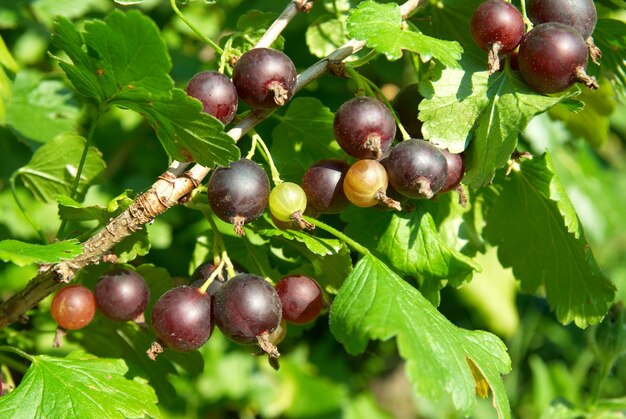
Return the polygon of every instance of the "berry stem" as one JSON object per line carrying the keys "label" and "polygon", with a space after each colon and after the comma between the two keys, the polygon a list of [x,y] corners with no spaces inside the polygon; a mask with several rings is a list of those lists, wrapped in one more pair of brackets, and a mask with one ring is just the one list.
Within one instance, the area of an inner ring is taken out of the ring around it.
{"label": "berry stem", "polygon": [[186,17],[178,8],[176,4],[176,0],[170,0],[170,4],[173,10],[178,17],[197,35],[214,50],[217,54],[222,55],[225,51],[214,42],[207,37],[188,19]]}
{"label": "berry stem", "polygon": [[0,346],[0,352],[8,352],[13,353],[32,362],[34,362],[34,358],[30,355],[23,351],[14,347],[8,346],[2,345],[4,346]]}
{"label": "berry stem", "polygon": [[199,289],[199,292],[204,293],[206,293],[208,288],[210,285],[214,280],[222,271],[224,267],[225,263],[224,259],[222,259],[222,260],[217,266],[213,272],[210,275]]}
{"label": "berry stem", "polygon": [[316,219],[306,216],[301,217],[306,221],[314,225],[318,228],[329,233],[337,238],[341,240],[353,249],[364,256],[370,254],[370,251],[365,247],[338,230]]}
{"label": "berry stem", "polygon": [[533,29],[533,24],[528,17],[527,13],[526,8],[525,0],[520,0],[520,2],[521,14],[525,25],[526,31],[527,32]]}
{"label": "berry stem", "polygon": [[268,147],[257,132],[253,129],[250,130],[251,137],[256,144],[259,150],[269,165],[272,176],[272,180],[276,186],[277,185],[283,182],[281,178],[278,170],[275,165]]}
{"label": "berry stem", "polygon": [[259,48],[263,47],[268,48],[273,44],[292,19],[300,12],[308,12],[313,5],[313,0],[292,0],[286,7],[276,20],[272,24],[254,46],[254,48]]}

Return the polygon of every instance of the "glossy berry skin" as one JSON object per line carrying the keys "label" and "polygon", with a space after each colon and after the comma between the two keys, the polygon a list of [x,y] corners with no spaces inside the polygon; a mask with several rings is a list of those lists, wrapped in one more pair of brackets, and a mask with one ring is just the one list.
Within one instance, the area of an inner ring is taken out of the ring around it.
{"label": "glossy berry skin", "polygon": [[342,104],[335,114],[333,125],[334,134],[338,143],[346,153],[360,159],[374,159],[378,160],[389,150],[396,131],[396,125],[393,115],[383,103],[371,97],[356,97]]}
{"label": "glossy berry skin", "polygon": [[377,160],[359,160],[352,165],[346,174],[343,186],[346,196],[350,202],[357,206],[366,208],[377,205],[380,201],[377,197],[379,191],[385,192],[388,185],[388,178],[384,167]]}
{"label": "glossy berry skin", "polygon": [[520,47],[518,60],[520,72],[525,82],[536,91],[544,93],[553,93],[562,91],[573,85],[578,80],[578,71],[584,71],[587,63],[588,54],[585,42],[578,32],[572,28],[559,23],[546,23],[534,27],[527,35]]}
{"label": "glossy berry skin", "polygon": [[218,291],[215,296],[214,319],[220,330],[226,336],[237,343],[246,344],[257,343],[257,337],[265,332],[270,333],[274,331],[280,323],[282,310],[279,296],[276,291],[269,283],[259,276],[248,274],[240,274],[227,281]]}
{"label": "glossy berry skin", "polygon": [[524,24],[522,16],[514,6],[502,0],[488,0],[480,4],[472,16],[470,26],[472,35],[477,45],[482,49],[486,51],[491,50],[494,44],[499,44],[499,53],[505,54],[516,48],[522,40],[524,35]]}
{"label": "glossy berry skin", "polygon": [[[196,288],[201,288],[205,282],[215,270],[217,268],[210,262],[204,262],[196,268],[192,275],[190,279],[191,285],[189,286]],[[228,279],[228,274],[225,268],[222,272],[223,282],[217,275],[209,285],[206,291],[212,298],[217,291]]]}
{"label": "glossy berry skin", "polygon": [[74,284],[65,287],[59,290],[53,298],[50,309],[51,314],[55,322],[62,328],[68,330],[75,330],[80,329],[88,325],[92,320],[95,314],[96,308],[95,298],[90,290],[82,285]]}
{"label": "glossy berry skin", "polygon": [[450,152],[446,150],[442,150],[447,162],[447,176],[443,186],[438,193],[444,193],[454,189],[460,184],[465,172],[463,157],[459,154],[450,153]]}
{"label": "glossy berry skin", "polygon": [[196,288],[185,286],[181,286],[169,290],[160,297],[155,304],[151,316],[151,322],[154,332],[160,341],[168,347],[177,351],[185,352],[197,349],[203,345],[209,338],[212,332],[211,321],[211,297],[206,293],[202,293]]}
{"label": "glossy berry skin", "polygon": [[238,105],[238,98],[236,88],[230,79],[225,75],[215,71],[205,71],[195,75],[188,83],[185,89],[188,95],[201,101],[203,106],[202,111],[213,116],[225,125],[231,122],[236,113]]}
{"label": "glossy berry skin", "polygon": [[418,87],[418,82],[407,86],[400,90],[392,101],[392,105],[403,127],[412,138],[422,138],[422,133],[421,129],[423,124],[418,118],[418,107],[423,98],[419,92]]}
{"label": "glossy berry skin", "polygon": [[447,177],[447,161],[441,149],[424,140],[412,139],[403,142],[394,147],[385,161],[385,167],[389,176],[389,180],[396,191],[407,197],[417,199],[429,199],[443,187]]}
{"label": "glossy berry skin", "polygon": [[243,54],[236,63],[233,69],[233,82],[240,98],[254,109],[272,109],[285,104],[294,95],[297,73],[294,65],[289,57],[280,51],[267,48],[254,48]]}
{"label": "glossy berry skin", "polygon": [[232,163],[229,168],[222,167],[215,169],[208,183],[207,188],[208,201],[212,210],[220,219],[234,224],[236,230],[241,229],[238,233],[243,234],[242,225],[247,222],[257,219],[263,212],[267,205],[270,191],[269,179],[263,169],[256,163],[248,159],[243,159]]}
{"label": "glossy berry skin", "polygon": [[95,287],[94,293],[97,306],[104,315],[113,320],[120,321],[126,321],[133,320],[143,313],[148,303],[150,295],[149,287],[142,276],[135,272],[123,270],[100,278]]}
{"label": "glossy berry skin", "polygon": [[526,3],[528,16],[535,25],[551,22],[557,22],[574,28],[585,40],[593,33],[597,20],[597,12],[593,0],[527,0]]}
{"label": "glossy berry skin", "polygon": [[306,324],[316,319],[319,315],[324,305],[323,295],[320,286],[312,278],[302,275],[289,275],[282,278],[275,286],[281,301],[283,318],[290,323],[299,324]]}
{"label": "glossy berry skin", "polygon": [[280,221],[286,222],[292,220],[292,214],[299,212],[302,214],[306,208],[307,202],[307,197],[303,189],[297,184],[290,182],[284,182],[277,185],[270,194],[269,201],[269,207],[273,216]]}
{"label": "glossy berry skin", "polygon": [[308,168],[303,177],[302,182],[302,188],[306,193],[308,205],[318,212],[331,214],[340,212],[347,208],[350,203],[345,195],[343,188],[343,182],[350,165],[343,161],[335,159],[326,159],[318,162]]}

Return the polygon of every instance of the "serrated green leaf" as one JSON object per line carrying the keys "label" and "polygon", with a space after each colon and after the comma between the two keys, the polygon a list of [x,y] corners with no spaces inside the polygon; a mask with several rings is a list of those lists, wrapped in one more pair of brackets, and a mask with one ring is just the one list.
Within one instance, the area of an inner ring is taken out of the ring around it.
{"label": "serrated green leaf", "polygon": [[[66,134],[57,137],[49,142],[38,148],[27,165],[18,169],[17,174],[36,197],[47,202],[53,201],[62,196],[67,196],[71,194],[75,176],[80,163],[81,157],[86,141],[83,137],[73,134]],[[105,164],[99,151],[93,147],[89,147],[77,190],[79,198],[83,196],[88,188],[105,168]]]}
{"label": "serrated green leaf", "polygon": [[462,47],[456,42],[443,40],[430,37],[419,32],[410,30],[403,25],[399,5],[395,4],[379,4],[372,1],[361,2],[358,7],[352,10],[347,19],[347,26],[350,36],[360,40],[365,40],[367,45],[384,54],[390,60],[398,60],[402,55],[402,50],[407,50],[418,53],[426,58],[434,57],[447,67],[456,68],[460,67],[458,61],[461,57]]}
{"label": "serrated green leaf", "polygon": [[59,134],[75,130],[79,114],[79,110],[74,100],[71,92],[61,81],[44,79],[44,75],[30,70],[24,70],[17,74],[12,87],[12,96],[7,106],[6,115],[7,123],[13,127],[21,136],[33,141],[43,143],[47,142]]}
{"label": "serrated green leaf", "polygon": [[174,83],[168,74],[171,67],[171,63],[165,44],[160,36],[158,28],[152,20],[135,10],[124,13],[116,9],[103,20],[93,20],[85,24],[84,33],[79,33],[72,22],[60,16],[54,23],[53,44],[66,52],[73,63],[60,62],[60,65],[80,93],[103,104],[120,100],[141,101],[145,102],[161,96],[168,96]]}
{"label": "serrated green leaf", "polygon": [[438,231],[432,214],[437,204],[423,202],[419,202],[416,209],[411,212],[399,212],[385,211],[373,212],[369,210],[353,210],[344,217],[349,221],[345,231],[348,235],[367,247],[401,274],[408,275],[428,281],[437,281],[447,279],[457,286],[463,282],[475,271],[481,271],[480,266],[470,258],[449,247],[442,239]]}
{"label": "serrated green leaf", "polygon": [[10,262],[20,266],[25,266],[31,264],[54,263],[70,259],[81,254],[83,250],[79,242],[75,240],[70,240],[43,245],[37,244],[27,243],[15,240],[2,240],[0,243],[0,259],[6,262]]}
{"label": "serrated green leaf", "polygon": [[497,183],[502,189],[486,217],[487,224],[484,230],[485,237],[493,244],[498,246],[498,254],[503,266],[511,267],[525,292],[534,292],[543,284],[550,305],[556,312],[557,318],[564,324],[574,321],[577,326],[582,327],[599,322],[606,313],[615,296],[615,287],[599,270],[574,209],[563,187],[554,170],[550,155],[545,155],[523,162],[519,172],[512,172],[510,176],[497,178]]}
{"label": "serrated green leaf", "polygon": [[57,199],[59,211],[59,217],[64,221],[73,221],[77,222],[82,221],[91,221],[96,220],[100,224],[106,223],[111,217],[111,213],[106,210],[108,209],[98,206],[85,206],[66,196],[59,196]]}
{"label": "serrated green leaf", "polygon": [[510,361],[504,343],[494,335],[483,331],[468,331],[454,326],[417,291],[374,256],[368,254],[361,259],[346,280],[331,307],[330,321],[331,331],[350,353],[357,354],[365,350],[370,339],[387,340],[395,336],[400,354],[406,361],[407,374],[417,394],[430,400],[438,401],[449,395],[457,410],[466,415],[472,414],[476,403],[476,392],[490,391],[499,417],[510,418],[509,405],[501,375],[510,372]]}
{"label": "serrated green leaf", "polygon": [[466,172],[464,183],[475,188],[485,185],[492,180],[496,169],[506,164],[517,144],[518,135],[533,116],[578,93],[577,87],[559,96],[540,95],[529,89],[521,79],[508,72],[499,72],[490,76],[486,71],[474,72],[459,70],[445,69],[437,80],[427,82],[420,85],[420,91],[424,98],[419,107],[419,119],[423,121],[422,131],[425,138],[455,153],[461,152],[472,142],[465,157]]}
{"label": "serrated green leaf", "polygon": [[19,66],[11,54],[6,45],[2,36],[0,36],[0,65],[3,66],[15,74],[19,71]]}
{"label": "serrated green leaf", "polygon": [[82,353],[74,352],[64,359],[43,355],[30,357],[32,362],[20,384],[14,391],[0,399],[0,416],[13,418],[56,417],[61,411],[66,418],[97,418],[162,417],[156,405],[157,400],[153,390],[144,380],[137,378],[130,380],[125,377],[128,368],[123,360],[98,358]]}
{"label": "serrated green leaf", "polygon": [[613,19],[598,19],[596,27],[593,34],[594,41],[602,52],[602,57],[600,61],[600,68],[594,64],[589,64],[588,70],[591,74],[600,72],[610,79],[616,91],[620,94],[622,98],[626,97],[626,23],[622,21]]}
{"label": "serrated green leaf", "polygon": [[[236,34],[232,39],[232,45],[241,53],[245,52],[254,47],[256,43],[264,34],[277,17],[276,13],[252,9],[241,15],[237,20],[236,28],[241,32]],[[280,34],[275,41],[271,45],[272,48],[282,50],[284,46],[284,37]]]}
{"label": "serrated green leaf", "polygon": [[[280,124],[275,127],[272,133],[273,140],[270,150],[280,172],[285,179],[299,183],[306,169],[320,160],[330,158],[344,158],[345,154],[334,139],[333,128],[334,114],[317,99],[308,97],[292,99],[284,116],[280,117]],[[292,158],[297,153],[298,159]]]}
{"label": "serrated green leaf", "polygon": [[223,124],[213,117],[201,111],[202,107],[200,102],[191,98],[182,89],[173,89],[171,97],[163,97],[150,102],[118,101],[118,103],[144,115],[154,129],[163,147],[172,159],[186,162],[194,161],[208,167],[213,167],[217,165],[228,166],[230,162],[238,160],[240,156],[240,152],[233,139],[223,131]]}
{"label": "serrated green leaf", "polygon": [[308,27],[306,33],[306,42],[311,53],[319,58],[323,58],[335,50],[348,41],[345,25],[344,21],[334,18],[333,15],[326,15],[321,17]]}
{"label": "serrated green leaf", "polygon": [[317,255],[324,256],[331,255],[339,251],[343,246],[339,240],[321,238],[307,234],[301,231],[291,230],[269,229],[263,229],[255,231],[260,235],[268,238],[275,237],[282,237],[288,240],[295,240],[305,245],[309,251]]}

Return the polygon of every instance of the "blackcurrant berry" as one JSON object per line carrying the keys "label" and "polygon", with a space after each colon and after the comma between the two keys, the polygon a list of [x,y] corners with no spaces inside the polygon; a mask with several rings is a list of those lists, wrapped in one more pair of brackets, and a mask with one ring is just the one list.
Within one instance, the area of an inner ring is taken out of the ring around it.
{"label": "blackcurrant berry", "polygon": [[371,207],[383,203],[388,207],[400,210],[401,208],[399,203],[387,197],[386,192],[388,184],[388,178],[384,167],[378,161],[366,159],[355,162],[350,168],[346,174],[344,181],[343,188],[347,198],[351,202],[355,205],[361,207]]}
{"label": "blackcurrant berry", "polygon": [[526,3],[528,16],[535,25],[551,22],[557,22],[574,28],[581,36],[585,40],[593,33],[597,20],[597,11],[593,0],[527,0]]}
{"label": "blackcurrant berry", "polygon": [[[201,288],[205,282],[211,275],[215,270],[216,266],[210,262],[204,262],[196,268],[192,275],[190,279],[191,285],[189,286],[196,288]],[[217,275],[209,285],[206,292],[212,297],[214,296],[217,291],[228,279],[228,274],[225,269],[222,272],[223,280]]]}
{"label": "blackcurrant berry", "polygon": [[148,303],[150,294],[149,288],[143,277],[136,272],[123,270],[113,274],[102,276],[96,285],[94,293],[97,306],[104,315],[113,320],[120,321],[136,320],[144,311]]}
{"label": "blackcurrant berry", "polygon": [[248,159],[243,159],[232,163],[229,168],[222,167],[215,169],[209,181],[207,187],[208,201],[213,212],[221,219],[233,224],[238,235],[244,235],[243,227],[244,223],[256,220],[263,212],[268,202],[270,187],[268,176],[258,164]]}
{"label": "blackcurrant berry", "polygon": [[294,64],[289,57],[280,51],[267,48],[254,48],[240,56],[233,69],[233,82],[240,98],[252,107],[260,109],[271,109],[283,105],[290,100],[294,93],[297,74]]}
{"label": "blackcurrant berry", "polygon": [[64,287],[56,293],[52,300],[50,310],[52,316],[55,322],[62,328],[68,330],[75,330],[80,329],[88,325],[92,320],[94,316],[96,308],[95,298],[90,290],[83,285],[75,284]]}
{"label": "blackcurrant berry", "polygon": [[403,127],[412,138],[422,138],[422,134],[421,130],[422,126],[422,122],[418,118],[418,108],[423,98],[419,92],[418,87],[418,82],[407,86],[400,90],[392,101],[392,105]]}
{"label": "blackcurrant berry", "polygon": [[480,4],[472,16],[470,24],[471,32],[474,39],[478,46],[482,49],[489,52],[489,72],[492,73],[499,69],[499,54],[505,54],[510,52],[516,48],[522,40],[524,35],[524,24],[522,16],[514,6],[503,0],[488,0]]}
{"label": "blackcurrant berry", "polygon": [[188,95],[194,97],[202,102],[204,112],[213,116],[225,125],[231,122],[236,113],[238,102],[238,98],[236,89],[233,83],[227,76],[215,71],[205,71],[195,75],[189,82],[185,89]]}
{"label": "blackcurrant berry", "polygon": [[281,314],[282,310],[279,296],[276,291],[269,283],[259,276],[248,274],[242,274],[234,277],[225,283],[218,291],[215,296],[214,318],[217,325],[224,335],[236,342],[244,344],[257,343],[257,337],[265,333],[269,334],[277,328],[281,320]]}
{"label": "blackcurrant berry", "polygon": [[439,191],[439,193],[444,193],[456,188],[460,183],[465,173],[465,169],[464,164],[463,157],[459,154],[450,153],[448,150],[442,150],[447,162],[447,176],[443,186]]}
{"label": "blackcurrant berry", "polygon": [[348,207],[350,203],[346,197],[343,188],[343,182],[346,174],[350,167],[346,162],[335,159],[326,159],[316,163],[307,170],[304,175],[302,181],[302,188],[305,192],[307,196],[307,204],[319,213],[339,213]]}
{"label": "blackcurrant berry", "polygon": [[289,275],[282,278],[276,285],[276,289],[280,298],[283,318],[290,323],[301,324],[309,323],[318,317],[324,305],[322,291],[318,283],[309,277],[302,275]]}
{"label": "blackcurrant berry", "polygon": [[388,150],[395,135],[396,129],[395,121],[391,112],[382,102],[370,97],[356,97],[344,103],[335,114],[333,126],[335,138],[344,151],[350,155],[360,159],[374,159],[379,160]]}
{"label": "blackcurrant berry", "polygon": [[202,293],[196,288],[185,286],[181,286],[172,289],[163,294],[155,304],[151,316],[151,324],[158,339],[168,347],[181,352],[191,351],[199,348],[209,339],[212,330],[211,323],[211,297],[206,293]]}
{"label": "blackcurrant berry", "polygon": [[594,78],[588,76],[585,72],[588,56],[586,44],[576,30],[560,23],[544,23],[536,26],[528,33],[520,46],[518,60],[521,74],[526,83],[536,91],[544,93],[553,93],[562,91],[573,85],[577,81],[585,83],[589,88],[597,88],[598,86]]}
{"label": "blackcurrant berry", "polygon": [[384,163],[391,183],[398,192],[410,198],[421,199],[429,199],[442,188],[447,177],[447,165],[446,158],[440,149],[428,142],[418,139],[412,139],[402,142],[393,148]]}

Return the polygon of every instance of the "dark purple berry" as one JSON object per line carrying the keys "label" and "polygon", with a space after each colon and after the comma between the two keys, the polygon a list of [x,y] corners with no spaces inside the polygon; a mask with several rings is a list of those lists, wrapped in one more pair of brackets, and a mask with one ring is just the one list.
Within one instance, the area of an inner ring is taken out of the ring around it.
{"label": "dark purple berry", "polygon": [[446,158],[447,162],[447,177],[445,183],[439,191],[439,193],[444,193],[456,188],[460,183],[465,173],[465,169],[464,164],[463,157],[459,154],[450,153],[450,152],[446,150],[441,150]]}
{"label": "dark purple berry", "polygon": [[253,108],[270,109],[283,105],[290,100],[294,93],[297,74],[294,64],[289,57],[280,51],[267,48],[255,48],[243,54],[238,60],[233,69],[233,82],[241,99]]}
{"label": "dark purple berry", "polygon": [[335,114],[333,126],[335,138],[344,151],[350,155],[360,159],[374,159],[378,160],[389,150],[396,131],[396,125],[393,115],[383,103],[371,97],[356,97],[344,103]]}
{"label": "dark purple berry", "polygon": [[284,319],[290,323],[301,324],[309,323],[318,317],[324,305],[322,291],[318,283],[309,277],[302,275],[289,275],[284,277],[275,285],[282,305],[282,314]]}
{"label": "dark purple berry", "polygon": [[519,12],[513,5],[502,0],[488,0],[480,4],[472,16],[470,25],[473,38],[480,48],[486,51],[490,51],[494,44],[499,44],[498,52],[504,54],[508,53],[517,47],[520,43],[524,35],[524,24],[522,16]]}
{"label": "dark purple berry", "polygon": [[218,291],[215,296],[214,319],[222,333],[233,341],[244,344],[257,343],[257,337],[265,333],[269,334],[277,328],[281,320],[281,314],[282,310],[279,296],[276,291],[269,283],[259,276],[248,274],[242,274],[234,277],[225,283]]}
{"label": "dark purple berry", "polygon": [[103,276],[96,284],[94,293],[97,305],[101,312],[110,319],[118,321],[127,321],[137,319],[144,311],[148,303],[150,294],[149,288],[143,277],[137,273],[132,271],[123,270],[115,273]]}
{"label": "dark purple berry", "polygon": [[208,201],[212,210],[220,219],[232,223],[237,233],[243,236],[243,224],[257,219],[263,212],[268,202],[270,190],[269,179],[263,169],[256,163],[248,159],[243,159],[232,163],[229,168],[222,167],[215,169],[208,183],[207,188]]}
{"label": "dark purple berry", "polygon": [[392,105],[403,127],[412,138],[422,138],[422,134],[421,130],[422,126],[422,122],[418,118],[418,108],[423,98],[419,92],[418,87],[418,82],[407,86],[398,92],[393,100]]}
{"label": "dark purple berry", "polygon": [[190,80],[185,89],[188,95],[194,97],[202,102],[204,112],[213,116],[219,120],[225,125],[231,122],[236,113],[238,102],[238,98],[236,88],[230,79],[221,73],[213,71],[206,71],[197,74]]}
{"label": "dark purple berry", "polygon": [[163,294],[155,304],[151,316],[152,327],[158,339],[168,347],[175,350],[184,352],[197,349],[209,339],[212,330],[211,323],[211,297],[206,293],[202,293],[196,288],[185,286],[181,286],[172,289]]}
{"label": "dark purple berry", "polygon": [[560,23],[545,23],[534,27],[526,36],[524,41],[520,46],[518,59],[520,72],[526,83],[536,91],[544,93],[553,93],[563,91],[578,81],[583,82],[590,88],[598,88],[594,78],[588,76],[585,72],[588,56],[586,43],[575,29]]}
{"label": "dark purple berry", "polygon": [[326,159],[316,163],[307,170],[304,175],[302,181],[302,187],[307,196],[307,204],[319,213],[339,213],[348,207],[350,203],[347,198],[343,190],[343,182],[346,174],[350,167],[346,162],[336,159]]}
{"label": "dark purple berry", "polygon": [[585,41],[593,33],[597,20],[597,12],[593,0],[527,0],[526,4],[528,16],[534,24],[539,24],[553,22],[557,22],[571,27],[577,31]]}
{"label": "dark purple berry", "polygon": [[409,198],[424,199],[429,199],[442,188],[447,177],[447,161],[441,149],[424,140],[416,139],[412,139],[402,142],[393,148],[384,163],[390,182],[396,191]]}

